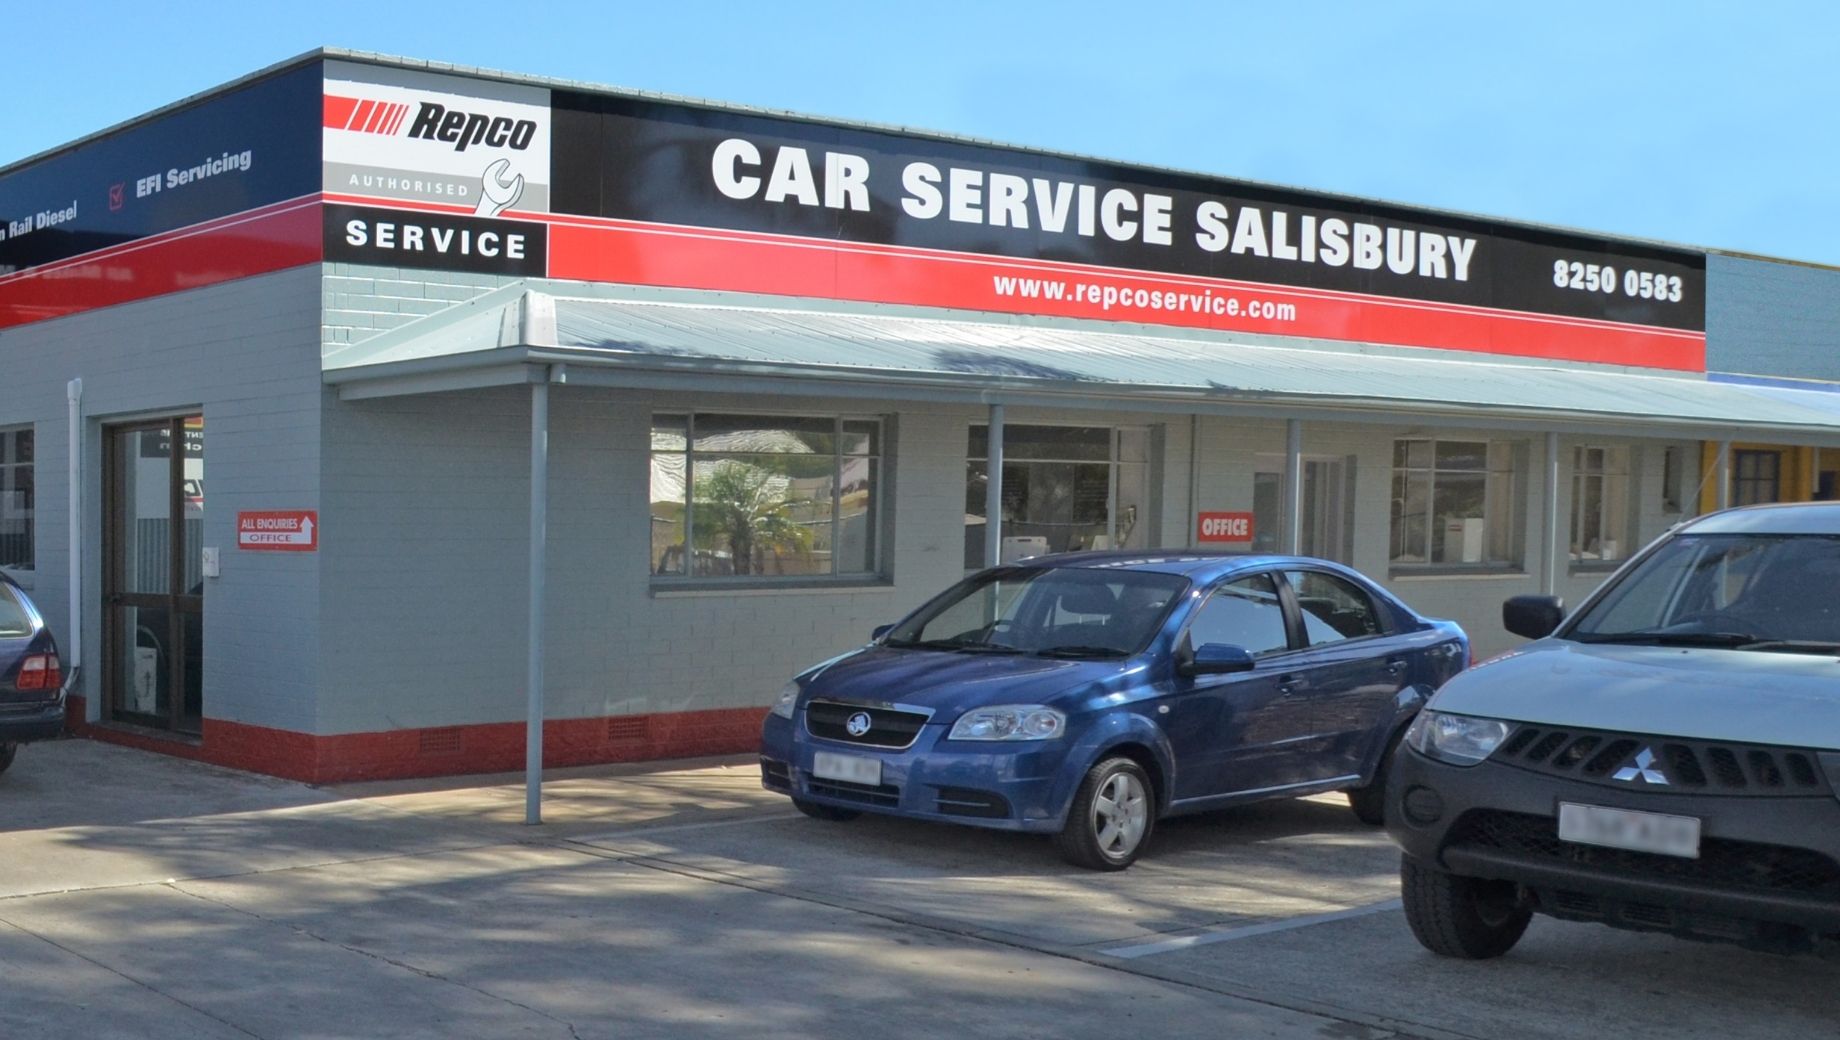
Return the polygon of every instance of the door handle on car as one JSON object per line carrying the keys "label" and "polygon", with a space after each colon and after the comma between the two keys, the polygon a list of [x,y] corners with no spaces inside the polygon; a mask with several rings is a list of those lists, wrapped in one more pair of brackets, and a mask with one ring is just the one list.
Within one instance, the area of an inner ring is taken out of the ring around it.
{"label": "door handle on car", "polygon": [[1391,675],[1396,677],[1402,675],[1406,670],[1409,664],[1404,659],[1398,658],[1392,658],[1387,661],[1385,667],[1387,672]]}
{"label": "door handle on car", "polygon": [[1301,681],[1294,676],[1284,676],[1279,679],[1277,688],[1281,696],[1288,697],[1297,691],[1302,685]]}

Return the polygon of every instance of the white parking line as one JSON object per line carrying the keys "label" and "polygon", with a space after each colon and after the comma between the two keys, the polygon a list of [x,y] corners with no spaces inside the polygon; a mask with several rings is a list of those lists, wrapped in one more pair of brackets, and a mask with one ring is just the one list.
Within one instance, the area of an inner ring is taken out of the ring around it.
{"label": "white parking line", "polygon": [[1346,910],[1291,918],[1260,924],[1212,930],[1152,943],[1108,948],[1098,951],[1104,955],[1121,959],[1133,959],[1207,945],[1280,932],[1401,909],[1403,904],[1399,898]]}

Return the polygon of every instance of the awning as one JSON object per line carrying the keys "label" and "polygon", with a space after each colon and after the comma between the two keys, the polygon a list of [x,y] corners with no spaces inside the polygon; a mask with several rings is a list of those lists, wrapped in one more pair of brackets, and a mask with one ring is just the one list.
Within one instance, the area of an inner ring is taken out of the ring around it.
{"label": "awning", "polygon": [[1065,320],[1020,319],[697,292],[680,293],[598,286],[534,289],[520,282],[350,346],[325,353],[323,378],[351,399],[548,380],[563,365],[567,383],[647,388],[950,400],[1297,417],[1505,425],[1719,439],[1734,436],[1840,444],[1840,396],[1707,380],[1704,376],[1462,356],[1358,344],[1298,341]]}

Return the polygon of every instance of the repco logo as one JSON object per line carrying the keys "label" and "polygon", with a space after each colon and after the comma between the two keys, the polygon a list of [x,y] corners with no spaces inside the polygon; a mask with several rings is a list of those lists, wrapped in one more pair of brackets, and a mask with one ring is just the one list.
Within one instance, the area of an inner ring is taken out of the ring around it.
{"label": "repco logo", "polygon": [[409,137],[453,143],[455,152],[464,152],[468,147],[478,144],[524,150],[528,148],[537,129],[535,121],[451,110],[439,104],[423,101],[408,133]]}

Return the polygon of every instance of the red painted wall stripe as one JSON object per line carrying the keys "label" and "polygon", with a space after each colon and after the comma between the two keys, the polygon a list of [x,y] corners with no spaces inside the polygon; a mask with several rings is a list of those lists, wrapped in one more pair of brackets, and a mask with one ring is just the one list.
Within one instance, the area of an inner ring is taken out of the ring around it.
{"label": "red painted wall stripe", "polygon": [[[330,783],[517,771],[524,768],[525,728],[522,722],[398,730],[321,736],[206,717],[199,742],[84,722],[84,698],[72,697],[67,710],[67,728],[78,736],[309,783]],[[546,768],[738,754],[757,750],[766,707],[547,721],[544,726],[544,764]]]}

